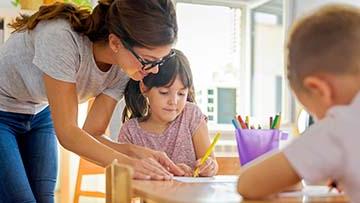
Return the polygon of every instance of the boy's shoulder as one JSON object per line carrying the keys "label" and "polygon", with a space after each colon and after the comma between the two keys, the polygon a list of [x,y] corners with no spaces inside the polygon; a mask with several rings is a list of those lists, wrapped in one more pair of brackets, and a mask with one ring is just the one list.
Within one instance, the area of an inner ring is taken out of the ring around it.
{"label": "boy's shoulder", "polygon": [[360,109],[360,91],[357,93],[356,93],[350,103],[351,104],[343,105],[339,105],[331,107],[329,110],[330,113],[334,113],[343,112],[341,111],[348,112],[345,110],[354,110],[353,113],[354,114],[356,114],[360,111],[356,111]]}
{"label": "boy's shoulder", "polygon": [[358,119],[360,116],[360,92],[358,92],[354,97],[350,104],[346,105],[340,105],[332,107],[329,109],[323,121],[318,121],[324,123],[324,127],[327,126],[331,128],[333,127],[337,129],[348,131],[359,132],[360,128],[360,125],[358,125]]}
{"label": "boy's shoulder", "polygon": [[360,164],[360,160],[358,156],[360,149],[357,145],[360,143],[360,136],[358,135],[360,131],[360,126],[358,120],[360,116],[360,101],[358,96],[350,105],[334,106],[329,110],[324,118],[316,122],[312,125],[300,136],[286,146],[283,150],[284,154],[291,165],[300,176],[310,183],[317,183],[328,179],[341,180],[349,180],[354,178],[354,175],[360,177],[360,173],[357,172]]}

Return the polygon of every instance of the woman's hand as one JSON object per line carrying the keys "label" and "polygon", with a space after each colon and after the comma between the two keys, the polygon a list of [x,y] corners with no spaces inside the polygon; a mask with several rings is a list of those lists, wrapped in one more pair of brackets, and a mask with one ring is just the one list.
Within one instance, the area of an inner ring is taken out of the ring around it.
{"label": "woman's hand", "polygon": [[175,165],[166,154],[165,152],[157,151],[147,148],[131,144],[128,144],[127,148],[130,149],[132,157],[137,157],[135,158],[142,159],[151,158],[155,160],[164,168],[168,171],[176,176],[183,176],[185,173],[182,169]]}
{"label": "woman's hand", "polygon": [[216,161],[211,157],[209,157],[204,164],[200,165],[201,158],[200,160],[199,158],[196,162],[195,168],[199,167],[199,175],[202,176],[208,177],[216,175],[218,169],[218,165]]}
{"label": "woman's hand", "polygon": [[179,168],[183,170],[183,171],[186,173],[182,176],[191,177],[193,176],[193,172],[192,168],[187,165],[184,163],[179,163],[181,164],[176,164]]}
{"label": "woman's hand", "polygon": [[133,159],[130,165],[134,168],[134,173],[133,178],[138,179],[151,180],[149,179],[156,180],[171,180],[173,176],[169,171],[162,166],[159,162],[152,158],[145,158],[141,159]]}

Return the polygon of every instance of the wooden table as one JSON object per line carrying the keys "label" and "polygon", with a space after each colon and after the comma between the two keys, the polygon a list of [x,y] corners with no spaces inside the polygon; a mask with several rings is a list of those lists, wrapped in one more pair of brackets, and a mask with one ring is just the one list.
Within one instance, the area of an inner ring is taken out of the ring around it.
{"label": "wooden table", "polygon": [[325,197],[312,198],[306,197],[277,198],[269,200],[253,201],[243,200],[236,190],[236,183],[188,183],[173,181],[148,181],[132,180],[132,188],[135,196],[142,198],[146,202],[155,202],[178,203],[226,203],[235,202],[237,203],[242,202],[265,203],[270,202],[285,203],[296,203],[331,202],[342,203],[349,202],[345,196]]}

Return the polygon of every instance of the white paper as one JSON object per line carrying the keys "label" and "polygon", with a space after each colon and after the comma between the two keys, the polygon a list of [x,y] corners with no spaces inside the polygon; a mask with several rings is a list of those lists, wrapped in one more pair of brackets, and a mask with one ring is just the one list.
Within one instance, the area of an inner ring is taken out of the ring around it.
{"label": "white paper", "polygon": [[329,188],[326,186],[307,186],[300,191],[288,192],[284,192],[279,194],[278,196],[281,197],[301,197],[305,196],[312,197],[328,197],[344,195],[334,190],[330,191],[329,192]]}
{"label": "white paper", "polygon": [[217,175],[219,176],[209,177],[174,177],[174,180],[181,182],[192,183],[232,183],[237,182],[238,178],[238,176],[232,175]]}

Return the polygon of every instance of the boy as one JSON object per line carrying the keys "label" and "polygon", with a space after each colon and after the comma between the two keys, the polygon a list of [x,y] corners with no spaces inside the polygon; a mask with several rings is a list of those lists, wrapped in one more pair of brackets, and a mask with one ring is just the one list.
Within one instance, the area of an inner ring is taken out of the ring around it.
{"label": "boy", "polygon": [[243,169],[238,182],[238,191],[245,198],[261,198],[280,191],[287,187],[295,184],[302,179],[310,183],[331,180],[335,181],[340,184],[353,202],[360,202],[360,151],[359,147],[360,141],[360,15],[359,8],[342,5],[329,5],[302,19],[294,27],[289,38],[288,49],[288,78],[292,89],[299,100],[313,116],[317,117],[318,121],[305,131],[302,136],[289,145],[282,151],[266,156]]}

